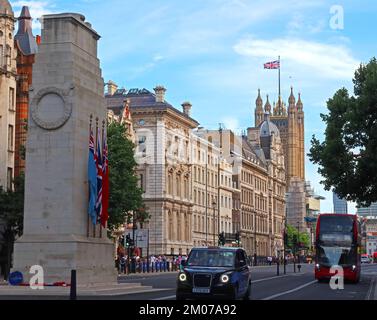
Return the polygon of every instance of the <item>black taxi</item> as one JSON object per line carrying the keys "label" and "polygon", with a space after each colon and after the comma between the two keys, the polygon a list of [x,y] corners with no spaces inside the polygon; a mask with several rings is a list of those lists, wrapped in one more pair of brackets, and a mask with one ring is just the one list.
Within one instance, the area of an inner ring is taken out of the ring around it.
{"label": "black taxi", "polygon": [[177,280],[177,285],[176,296],[177,300],[208,298],[215,299],[249,299],[251,287],[251,273],[246,253],[242,248],[224,247],[198,247],[192,249],[186,261],[182,261],[182,267]]}

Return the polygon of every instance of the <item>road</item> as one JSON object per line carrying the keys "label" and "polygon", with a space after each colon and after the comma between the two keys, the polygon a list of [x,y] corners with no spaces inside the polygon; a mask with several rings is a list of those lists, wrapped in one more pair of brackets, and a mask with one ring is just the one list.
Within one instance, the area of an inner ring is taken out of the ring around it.
{"label": "road", "polygon": [[[252,289],[250,299],[253,300],[372,300],[377,299],[377,264],[363,265],[361,279],[358,284],[344,283],[344,290],[332,290],[328,283],[319,283],[314,280],[314,265],[303,264],[300,272],[294,273],[292,265],[287,266],[287,274],[284,275],[281,268],[280,276],[276,277],[276,266],[268,267],[252,267]],[[151,293],[142,293],[117,297],[117,299],[134,300],[175,300],[175,290],[176,274],[157,274],[144,277],[139,275],[135,276],[128,276],[120,281],[123,282],[140,282],[144,285],[167,289],[166,291]]]}
{"label": "road", "polygon": [[[293,265],[288,265],[286,275],[280,269],[280,276],[276,276],[276,266],[264,266],[252,268],[252,288],[250,298],[252,300],[377,300],[377,264],[365,265],[362,266],[361,280],[358,284],[344,283],[344,290],[332,290],[328,283],[319,283],[314,280],[314,265],[303,264],[300,272],[294,273],[293,269]],[[164,289],[160,291],[135,293],[109,296],[79,296],[77,300],[158,300],[162,301],[175,300],[175,290],[177,275],[179,273],[174,273],[140,274],[123,276],[119,278],[119,283],[140,283],[144,286],[150,286],[156,289]],[[51,296],[42,297],[34,296],[18,296],[17,298],[9,296],[1,296],[0,300],[24,299],[41,300],[59,300],[63,298]]]}

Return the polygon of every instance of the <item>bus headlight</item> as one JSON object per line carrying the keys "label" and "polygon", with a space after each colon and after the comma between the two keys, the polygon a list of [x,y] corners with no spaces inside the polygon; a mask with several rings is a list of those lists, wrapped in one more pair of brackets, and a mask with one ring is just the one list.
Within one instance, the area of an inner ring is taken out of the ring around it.
{"label": "bus headlight", "polygon": [[352,267],[352,271],[355,271],[356,270],[356,266],[354,264]]}
{"label": "bus headlight", "polygon": [[321,265],[317,264],[315,266],[317,270],[320,270],[320,266]]}
{"label": "bus headlight", "polygon": [[187,279],[187,277],[185,273],[181,273],[179,276],[179,280],[182,282],[185,282]]}
{"label": "bus headlight", "polygon": [[222,283],[228,283],[230,279],[229,276],[230,275],[224,274],[223,274],[220,279]]}

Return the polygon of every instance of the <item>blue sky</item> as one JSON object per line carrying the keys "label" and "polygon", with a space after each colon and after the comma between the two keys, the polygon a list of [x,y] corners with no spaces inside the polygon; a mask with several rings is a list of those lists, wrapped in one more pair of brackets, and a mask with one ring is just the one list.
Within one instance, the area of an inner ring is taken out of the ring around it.
{"label": "blue sky", "polygon": [[[377,2],[371,0],[349,1],[307,0],[201,0],[180,1],[174,0],[43,0],[39,1],[11,1],[17,15],[23,5],[29,5],[34,19],[46,13],[65,12],[75,12],[82,13],[102,37],[99,44],[99,52],[104,81],[112,80],[128,89],[137,87],[151,89],[158,83],[167,87],[167,100],[177,107],[184,101],[189,100],[193,105],[193,115],[204,127],[217,128],[219,123],[224,123],[226,127],[238,132],[254,124],[254,111],[257,89],[261,87],[262,95],[269,94],[272,101],[277,99],[277,70],[263,70],[263,63],[274,60],[281,54],[283,99],[287,102],[290,86],[293,85],[295,93],[301,92],[304,104],[306,133],[306,149],[309,150],[311,135],[322,138],[325,127],[320,118],[320,113],[326,112],[326,101],[342,86],[352,90],[352,75],[360,62],[367,62],[372,57],[377,55],[377,43],[375,33],[377,29]],[[322,212],[332,212],[332,195],[322,189],[317,169],[306,159],[306,175],[318,193],[328,198],[322,204]],[[334,15],[330,9],[339,4],[344,12],[344,28],[334,29],[331,23]],[[40,32],[35,20],[35,33]]]}

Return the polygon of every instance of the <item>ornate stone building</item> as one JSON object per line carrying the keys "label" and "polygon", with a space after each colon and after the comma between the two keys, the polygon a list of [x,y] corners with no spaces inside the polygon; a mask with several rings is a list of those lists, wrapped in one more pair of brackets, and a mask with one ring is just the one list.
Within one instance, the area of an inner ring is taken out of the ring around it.
{"label": "ornate stone building", "polygon": [[258,92],[258,96],[256,100],[255,117],[255,128],[261,124],[265,113],[269,114],[270,121],[276,125],[279,130],[282,147],[284,154],[286,172],[287,198],[287,223],[295,226],[299,226],[303,231],[306,226],[305,220],[306,212],[305,175],[305,156],[304,133],[304,117],[303,104],[301,100],[301,96],[299,93],[297,104],[292,87],[288,102],[288,109],[280,96],[278,98],[278,102],[271,106],[268,96],[265,104],[263,107],[263,101],[260,94],[260,89]]}
{"label": "ornate stone building", "polygon": [[[222,154],[232,168],[232,217],[233,233],[240,232],[242,245],[250,256],[257,252],[257,256],[277,255],[283,247],[282,231],[285,215],[285,177],[284,160],[278,130],[267,118],[259,127],[249,134],[250,139],[246,136],[238,136],[229,130],[213,131],[215,130],[206,130],[206,136],[211,138],[216,146],[221,146]],[[271,130],[263,131],[270,126],[275,129],[272,134]]]}
{"label": "ornate stone building", "polygon": [[144,192],[144,199],[151,219],[143,228],[149,228],[150,240],[150,254],[164,254],[168,255],[185,254],[193,247],[193,203],[191,198],[192,180],[192,164],[190,142],[192,129],[196,128],[199,124],[189,116],[189,109],[184,107],[184,111],[180,111],[164,100],[166,89],[161,86],[157,86],[153,93],[145,89],[117,89],[113,91],[108,91],[106,98],[108,109],[118,115],[125,111],[123,102],[126,98],[132,114],[132,122],[135,130],[136,144],[136,159],[138,163],[138,169],[137,173]]}
{"label": "ornate stone building", "polygon": [[24,6],[18,19],[18,31],[14,39],[18,54],[17,57],[17,73],[18,77],[17,84],[16,107],[15,149],[15,176],[19,176],[22,171],[23,173],[25,166],[25,162],[22,155],[24,149],[26,145],[26,128],[28,116],[29,102],[29,89],[32,84],[32,71],[35,60],[35,56],[38,50],[37,41],[32,32],[32,19],[28,7]]}
{"label": "ornate stone building", "polygon": [[12,188],[12,180],[14,176],[15,142],[16,108],[16,79],[17,75],[16,64],[16,60],[17,52],[14,43],[13,35],[14,31],[15,19],[10,3],[6,0],[0,0],[0,186],[7,188]]}

